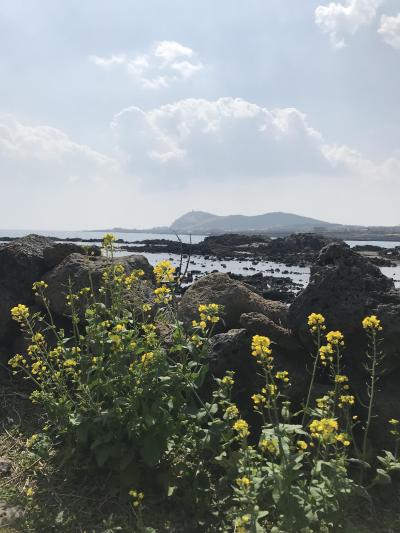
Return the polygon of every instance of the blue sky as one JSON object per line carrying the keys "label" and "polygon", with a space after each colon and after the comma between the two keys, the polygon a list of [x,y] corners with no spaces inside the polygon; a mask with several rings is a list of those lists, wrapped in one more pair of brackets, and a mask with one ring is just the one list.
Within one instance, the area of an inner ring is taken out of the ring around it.
{"label": "blue sky", "polygon": [[306,0],[188,1],[67,0],[2,0],[0,9],[0,179],[3,201],[0,217],[1,228],[75,229],[111,226],[139,227],[166,224],[189,209],[203,209],[220,214],[289,211],[337,222],[367,224],[400,224],[397,198],[400,194],[400,0]]}

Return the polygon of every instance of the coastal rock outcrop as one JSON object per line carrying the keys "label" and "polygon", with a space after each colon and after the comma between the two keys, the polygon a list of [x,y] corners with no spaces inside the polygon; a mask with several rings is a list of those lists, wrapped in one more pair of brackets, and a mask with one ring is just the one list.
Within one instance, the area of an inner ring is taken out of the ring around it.
{"label": "coastal rock outcrop", "polygon": [[307,324],[307,317],[311,312],[321,313],[326,317],[328,328],[341,331],[345,335],[346,347],[344,358],[345,364],[361,371],[364,367],[366,347],[366,337],[361,324],[362,320],[366,315],[375,314],[379,316],[384,327],[383,335],[385,339],[382,348],[385,353],[385,371],[389,372],[400,366],[400,345],[398,341],[400,332],[400,293],[395,288],[393,280],[388,278],[375,266],[343,243],[331,243],[321,251],[315,264],[311,269],[311,275],[309,285],[297,297],[290,307],[289,316],[289,326],[305,346],[309,345],[310,339]]}
{"label": "coastal rock outcrop", "polygon": [[199,304],[215,303],[222,305],[224,309],[222,314],[223,322],[219,329],[219,331],[240,328],[240,318],[243,313],[256,312],[266,316],[278,324],[286,324],[287,306],[280,302],[265,299],[250,288],[242,283],[231,279],[227,274],[221,273],[214,273],[206,276],[195,282],[185,293],[179,305],[179,317],[183,322],[188,323],[198,318],[198,308]]}
{"label": "coastal rock outcrop", "polygon": [[101,251],[100,247],[96,246],[91,246],[86,248],[77,244],[73,243],[62,242],[60,243],[53,243],[53,245],[44,249],[44,261],[48,271],[53,268],[62,262],[65,258],[74,253],[82,254],[96,257],[101,255]]}
{"label": "coastal rock outcrop", "polygon": [[46,270],[46,265],[44,257],[45,251],[53,246],[54,242],[50,239],[36,235],[31,235],[9,243],[0,248],[0,341],[7,342],[9,337],[14,335],[17,330],[16,326],[12,322],[10,315],[10,309],[14,306],[20,303],[29,304],[33,302],[34,296],[32,290],[32,285],[35,281],[39,280]]}
{"label": "coastal rock outcrop", "polygon": [[[70,285],[73,292],[77,292],[86,287],[92,286],[95,291],[99,289],[104,271],[109,263],[107,259],[103,257],[89,256],[73,253],[67,257],[58,265],[44,276],[43,279],[47,284],[46,295],[49,301],[50,309],[59,316],[70,316],[70,310],[66,300]],[[138,255],[132,255],[132,256],[113,259],[114,264],[119,264],[123,266],[127,274],[140,269],[144,271],[144,281],[139,284],[139,292],[143,291],[143,296],[150,298],[152,294],[151,288],[154,277],[153,271],[148,261],[145,257]],[[133,298],[132,303],[134,303],[135,295],[131,290],[126,298]]]}
{"label": "coastal rock outcrop", "polygon": [[[218,334],[212,337],[209,353],[210,368],[214,376],[221,378],[229,371],[235,371],[235,385],[233,391],[234,401],[248,413],[252,413],[252,394],[257,393],[265,383],[260,374],[260,369],[255,359],[251,354],[251,341],[254,334],[267,334],[266,330],[262,331],[262,327],[253,328],[257,322],[261,327],[262,319],[260,315],[256,317],[250,314],[243,317],[243,321],[249,328],[232,329],[227,332]],[[286,392],[289,398],[294,401],[300,401],[304,395],[310,377],[305,370],[305,356],[297,351],[298,345],[288,343],[290,350],[285,346],[273,343],[274,371],[288,371],[291,383]],[[283,329],[276,325],[268,325],[268,331],[271,335],[272,340],[280,330],[281,336],[287,336]]]}

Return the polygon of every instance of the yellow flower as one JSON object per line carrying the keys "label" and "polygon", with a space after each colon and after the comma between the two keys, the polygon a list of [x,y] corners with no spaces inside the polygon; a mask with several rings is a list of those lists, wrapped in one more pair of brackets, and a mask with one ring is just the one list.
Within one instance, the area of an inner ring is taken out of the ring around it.
{"label": "yellow flower", "polygon": [[27,448],[31,448],[35,442],[37,442],[39,440],[39,436],[38,434],[34,434],[29,438],[28,438],[26,442],[26,446]]}
{"label": "yellow flower", "polygon": [[[22,365],[22,366],[26,364],[26,360],[24,358],[21,354],[17,354],[9,360],[9,365],[13,368],[17,368],[17,367]],[[25,364],[24,362],[25,360]]]}
{"label": "yellow flower", "polygon": [[221,309],[219,305],[214,303],[209,304],[201,304],[198,308],[201,322],[208,322],[214,324],[218,323],[220,319],[219,314]]}
{"label": "yellow flower", "polygon": [[143,304],[142,308],[143,312],[145,312],[146,313],[151,311],[152,307],[150,304],[144,303],[146,304]]}
{"label": "yellow flower", "polygon": [[44,342],[44,336],[39,331],[32,336],[32,341],[35,343],[39,344]]}
{"label": "yellow flower", "polygon": [[166,286],[162,286],[160,287],[159,287],[154,290],[155,298],[155,302],[161,304],[166,304],[172,300],[171,290],[167,287]]}
{"label": "yellow flower", "polygon": [[203,345],[203,341],[199,335],[195,334],[191,336],[191,340],[196,347],[199,348]]}
{"label": "yellow flower", "polygon": [[289,382],[288,371],[279,371],[281,372],[277,372],[275,376],[277,378],[275,379],[281,380],[285,383],[287,383]]}
{"label": "yellow flower", "polygon": [[399,424],[400,422],[399,420],[395,419],[391,419],[390,421],[389,419],[389,424],[395,426]]}
{"label": "yellow flower", "polygon": [[330,397],[327,395],[324,396],[316,399],[316,402],[318,409],[324,410],[327,408],[330,401]]}
{"label": "yellow flower", "polygon": [[69,358],[71,359],[66,359],[63,364],[65,368],[75,367],[77,364],[76,360]]}
{"label": "yellow flower", "polygon": [[266,402],[266,397],[261,394],[255,394],[251,397],[255,405],[259,405]]}
{"label": "yellow flower", "polygon": [[221,383],[224,385],[233,386],[234,382],[234,380],[231,376],[227,375],[222,378]]}
{"label": "yellow flower", "polygon": [[297,440],[297,444],[298,448],[304,451],[308,448],[308,444],[303,440],[299,440],[298,442]]}
{"label": "yellow flower", "polygon": [[236,479],[236,481],[237,485],[241,488],[247,489],[251,484],[251,480],[246,476],[243,476],[243,477]]}
{"label": "yellow flower", "polygon": [[260,447],[263,452],[268,452],[272,454],[277,454],[278,450],[278,443],[277,439],[273,439],[271,438],[269,439],[264,439],[260,440],[259,445]]}
{"label": "yellow flower", "polygon": [[363,327],[365,330],[376,331],[380,331],[383,329],[381,325],[381,321],[378,319],[376,315],[372,315],[363,319],[362,323]]}
{"label": "yellow flower", "polygon": [[339,375],[339,374],[335,376],[335,382],[340,384],[347,383],[349,381],[348,377],[344,375]]}
{"label": "yellow flower", "polygon": [[47,369],[47,367],[39,360],[32,364],[31,371],[33,375],[36,375],[41,376]]}
{"label": "yellow flower", "polygon": [[327,362],[328,361],[332,362],[333,360],[333,356],[334,352],[333,348],[331,344],[326,344],[328,345],[322,346],[320,347],[319,352],[320,359],[322,363],[322,365],[326,366]]}
{"label": "yellow flower", "polygon": [[130,492],[129,490],[129,495],[132,497],[133,501],[132,503],[133,507],[139,507],[144,498],[144,494],[143,492],[139,492],[135,490],[131,490]]}
{"label": "yellow flower", "polygon": [[112,234],[110,233],[108,233],[103,236],[103,244],[104,248],[108,248],[112,247],[113,243],[116,241],[116,237]]}
{"label": "yellow flower", "polygon": [[315,313],[311,313],[308,317],[308,325],[310,328],[312,332],[316,332],[318,329],[322,330],[326,329],[326,326],[324,325],[325,321],[324,315]]}
{"label": "yellow flower", "polygon": [[238,417],[239,415],[239,410],[237,406],[236,405],[232,405],[228,407],[227,408],[225,411],[225,417],[228,419],[234,419]]}
{"label": "yellow flower", "polygon": [[344,339],[343,334],[339,331],[330,331],[326,336],[327,342],[332,345],[337,346],[343,346],[344,344]]}
{"label": "yellow flower", "polygon": [[46,289],[48,288],[48,284],[43,281],[38,281],[34,283],[33,284],[32,289],[35,295],[38,296]]}
{"label": "yellow flower", "polygon": [[34,489],[32,487],[28,487],[25,491],[26,496],[30,498],[31,497],[34,495]]}
{"label": "yellow flower", "polygon": [[151,363],[154,359],[154,352],[148,352],[144,354],[143,354],[141,358],[141,361],[144,366],[146,366]]}
{"label": "yellow flower", "polygon": [[262,393],[264,394],[268,394],[271,396],[277,395],[276,394],[278,389],[276,385],[272,384],[268,384],[266,387],[262,388]]}
{"label": "yellow flower", "polygon": [[329,418],[323,418],[319,420],[313,420],[310,425],[310,430],[312,438],[317,438],[325,442],[330,441],[333,435],[338,429],[338,423],[335,419]]}
{"label": "yellow flower", "polygon": [[28,319],[30,315],[28,307],[22,304],[19,304],[11,309],[11,313],[12,319],[20,323]]}
{"label": "yellow flower", "polygon": [[351,443],[346,434],[342,433],[340,433],[335,437],[337,442],[339,442],[343,444],[346,447],[350,446]]}
{"label": "yellow flower", "polygon": [[245,420],[241,419],[239,419],[234,423],[233,428],[238,434],[240,438],[245,438],[250,435],[248,424]]}
{"label": "yellow flower", "polygon": [[156,264],[153,270],[158,284],[163,283],[170,283],[174,281],[176,268],[172,264],[169,260],[163,260]]}
{"label": "yellow flower", "polygon": [[248,530],[247,526],[251,521],[251,516],[250,514],[246,514],[236,519],[234,524],[235,526],[235,532],[238,533],[246,533]]}
{"label": "yellow flower", "polygon": [[339,407],[343,407],[343,405],[351,405],[351,406],[355,404],[355,397],[352,395],[341,395],[339,399]]}
{"label": "yellow flower", "polygon": [[264,336],[256,335],[252,337],[252,346],[251,344],[252,352],[252,356],[256,357],[260,361],[270,361],[271,359],[272,350],[270,349],[271,341],[268,337]]}

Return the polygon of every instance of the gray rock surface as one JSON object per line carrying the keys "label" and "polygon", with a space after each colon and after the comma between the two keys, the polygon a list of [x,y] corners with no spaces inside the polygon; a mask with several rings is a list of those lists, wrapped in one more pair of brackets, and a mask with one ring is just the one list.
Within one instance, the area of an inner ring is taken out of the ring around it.
{"label": "gray rock surface", "polygon": [[183,322],[188,323],[198,318],[198,306],[201,304],[216,303],[222,305],[224,309],[222,316],[224,322],[220,326],[219,330],[228,330],[236,328],[240,328],[240,318],[243,313],[248,313],[253,312],[260,313],[272,319],[275,323],[285,325],[288,306],[280,302],[265,299],[254,291],[249,287],[238,281],[231,279],[227,274],[221,273],[215,273],[206,276],[195,282],[185,293],[179,305],[179,317]]}
{"label": "gray rock surface", "polygon": [[400,292],[395,289],[393,281],[382,274],[380,270],[343,243],[333,243],[323,249],[311,271],[310,283],[297,297],[290,307],[289,314],[289,327],[293,330],[304,346],[312,346],[307,324],[307,316],[313,312],[322,313],[326,318],[328,330],[339,330],[345,335],[346,349],[344,353],[344,361],[351,368],[363,370],[367,345],[366,336],[361,323],[364,317],[374,313],[382,320],[384,341],[382,347],[386,354],[385,365],[387,373],[400,366]]}
{"label": "gray rock surface", "polygon": [[75,253],[92,256],[101,256],[101,249],[96,246],[91,246],[87,248],[73,243],[60,242],[62,243],[55,243],[50,247],[45,248],[44,253],[44,259],[47,271],[53,268],[63,261],[67,257],[71,254]]}
{"label": "gray rock surface", "polygon": [[[71,285],[73,292],[77,292],[85,287],[92,285],[96,292],[99,288],[101,283],[103,273],[107,267],[108,263],[106,258],[102,257],[92,257],[74,253],[65,258],[62,262],[44,276],[43,279],[48,285],[46,291],[46,295],[49,300],[51,310],[58,315],[65,316],[70,316],[70,310],[65,298],[69,292],[69,286]],[[140,284],[140,289],[144,291],[146,296],[150,298],[153,278],[153,273],[152,268],[145,257],[138,255],[113,259],[114,263],[123,265],[126,273],[130,273],[135,270],[140,269],[145,271],[144,282]]]}
{"label": "gray rock surface", "polygon": [[32,284],[41,278],[46,269],[44,258],[45,249],[53,246],[53,241],[47,238],[35,235],[30,235],[5,245],[0,248],[0,341],[7,341],[9,336],[13,335],[17,329],[11,320],[10,309],[14,306],[20,303],[29,304],[33,302],[34,296],[32,290]]}

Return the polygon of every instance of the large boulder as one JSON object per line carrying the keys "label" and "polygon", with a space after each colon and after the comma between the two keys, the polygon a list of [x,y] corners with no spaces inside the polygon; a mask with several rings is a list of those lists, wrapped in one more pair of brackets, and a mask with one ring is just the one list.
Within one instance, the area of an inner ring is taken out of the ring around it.
{"label": "large boulder", "polygon": [[45,250],[53,246],[53,241],[45,237],[34,235],[31,235],[11,242],[5,245],[0,248],[0,340],[7,341],[9,337],[13,335],[17,329],[12,322],[10,315],[10,308],[20,303],[23,303],[28,305],[33,302],[34,296],[32,290],[32,284],[41,278],[46,269],[46,264],[44,258],[44,254]]}
{"label": "large boulder", "polygon": [[[47,284],[46,295],[49,301],[50,309],[59,316],[70,316],[70,309],[67,304],[66,297],[71,287],[73,292],[77,292],[86,287],[92,286],[95,291],[99,290],[102,280],[103,274],[109,264],[109,260],[104,257],[89,256],[73,253],[67,257],[58,265],[44,276],[43,279]],[[150,299],[152,292],[152,284],[154,277],[152,268],[148,261],[144,256],[138,255],[133,255],[125,257],[113,259],[114,264],[118,264],[123,265],[127,275],[135,270],[143,269],[144,273],[143,282],[140,283],[140,291],[144,292],[143,296]],[[133,293],[129,293],[126,298],[132,297],[132,303],[134,303],[135,298]]]}
{"label": "large boulder", "polygon": [[[244,328],[230,330],[224,333],[217,334],[211,338],[209,357],[210,370],[215,377],[221,378],[229,371],[235,371],[235,384],[233,390],[233,399],[246,414],[247,419],[253,411],[251,396],[255,393],[259,393],[261,388],[265,385],[265,381],[261,374],[259,365],[251,354],[251,340],[254,333]],[[288,370],[291,384],[285,392],[291,400],[298,403],[303,400],[310,376],[305,371],[304,358],[297,353],[288,351],[279,346],[273,344],[274,372]]]}
{"label": "large boulder", "polygon": [[365,352],[367,348],[366,336],[361,324],[363,317],[375,313],[383,321],[385,342],[381,345],[386,355],[384,368],[388,373],[400,365],[400,345],[398,341],[400,333],[400,294],[395,288],[393,281],[382,274],[378,268],[343,243],[332,243],[321,251],[315,264],[312,268],[309,285],[297,297],[290,307],[289,316],[289,326],[305,346],[310,345],[311,341],[307,325],[307,316],[313,312],[322,313],[325,317],[329,329],[340,330],[345,335],[346,347],[344,359],[347,366],[363,370],[365,361]]}
{"label": "large boulder", "polygon": [[274,322],[269,318],[263,315],[256,313],[246,313],[240,316],[240,324],[247,331],[250,336],[259,335],[268,337],[273,341],[271,345],[274,359],[274,366],[276,371],[288,370],[291,383],[290,395],[297,400],[302,399],[307,384],[310,378],[310,372],[305,372],[308,366],[311,371],[312,361],[309,354],[290,330]]}
{"label": "large boulder", "polygon": [[279,302],[265,299],[249,287],[238,281],[231,279],[227,274],[221,273],[213,273],[202,278],[194,283],[185,293],[179,305],[179,317],[183,322],[188,323],[198,318],[198,308],[200,304],[218,303],[224,307],[223,316],[223,324],[222,329],[226,330],[240,328],[240,318],[243,313],[247,313],[254,312],[262,314],[270,318],[278,324],[286,324],[287,305]]}
{"label": "large boulder", "polygon": [[253,335],[260,335],[269,337],[273,342],[276,345],[287,352],[302,353],[303,347],[291,331],[284,327],[275,323],[275,322],[266,316],[259,313],[250,312],[252,313],[243,313],[240,318],[240,325]]}
{"label": "large boulder", "polygon": [[101,255],[101,249],[96,246],[84,247],[74,243],[63,242],[59,243],[53,243],[53,245],[44,249],[44,259],[47,270],[49,270],[53,268],[59,264],[67,257],[73,253],[83,254],[96,257]]}

